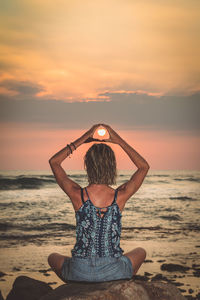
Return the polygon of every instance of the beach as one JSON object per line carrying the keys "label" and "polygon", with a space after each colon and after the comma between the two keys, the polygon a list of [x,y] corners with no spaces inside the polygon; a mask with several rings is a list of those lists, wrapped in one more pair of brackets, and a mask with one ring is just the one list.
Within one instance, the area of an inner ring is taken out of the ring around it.
{"label": "beach", "polygon": [[[147,253],[145,262],[138,271],[138,275],[150,280],[156,280],[156,276],[162,280],[166,278],[177,286],[183,295],[194,297],[200,292],[198,287],[200,263],[200,237],[199,233],[200,225],[199,219],[200,205],[200,187],[200,171],[169,171],[163,170],[149,171],[141,187],[128,201],[122,215],[122,227],[121,246],[125,253],[137,247],[143,247]],[[0,203],[1,208],[0,235],[1,242],[0,251],[0,271],[5,274],[0,279],[0,288],[5,299],[9,292],[16,277],[20,275],[24,275],[47,282],[54,288],[64,283],[51,271],[46,259],[50,253],[55,252],[70,256],[75,240],[75,221],[73,208],[69,198],[59,187],[50,171],[0,171],[1,190]],[[66,171],[72,179],[83,187],[88,184],[85,171]],[[115,188],[129,179],[134,172],[119,170]],[[165,269],[162,265],[173,264],[174,270]],[[176,270],[176,265],[185,266],[188,270],[180,269]]]}

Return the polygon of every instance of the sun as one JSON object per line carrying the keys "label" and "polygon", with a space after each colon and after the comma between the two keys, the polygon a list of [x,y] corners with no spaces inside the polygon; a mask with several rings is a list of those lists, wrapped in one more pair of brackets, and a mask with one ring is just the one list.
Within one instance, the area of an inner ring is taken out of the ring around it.
{"label": "sun", "polygon": [[106,134],[106,130],[104,129],[99,129],[98,131],[98,135],[103,136]]}

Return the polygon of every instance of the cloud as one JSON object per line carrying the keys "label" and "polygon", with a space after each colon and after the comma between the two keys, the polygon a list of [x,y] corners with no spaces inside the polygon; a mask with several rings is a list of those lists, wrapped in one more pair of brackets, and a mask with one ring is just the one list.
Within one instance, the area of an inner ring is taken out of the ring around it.
{"label": "cloud", "polygon": [[65,99],[65,94],[82,97],[92,97],[108,87],[115,89],[145,89],[149,91],[166,92],[171,91],[176,92],[194,92],[199,90],[200,65],[199,54],[200,50],[199,45],[199,1],[176,0],[164,2],[153,0],[132,1],[80,0],[72,1],[60,0],[56,1],[48,0],[44,1],[34,0],[17,0],[13,1],[0,1],[0,34],[1,38],[0,53],[0,65],[2,78],[12,78],[24,80],[28,78],[36,82],[42,82],[54,99]]}
{"label": "cloud", "polygon": [[37,83],[35,83],[28,81],[20,81],[9,79],[8,79],[0,82],[0,87],[2,87],[10,92],[11,91],[16,92],[15,99],[21,99],[25,97],[27,101],[30,98],[26,98],[29,97],[36,96],[36,95],[44,90],[43,86]]}
{"label": "cloud", "polygon": [[170,130],[190,130],[198,131],[200,128],[199,116],[200,102],[200,93],[184,96],[160,95],[153,95],[143,91],[127,91],[129,92],[122,91],[108,92],[100,93],[94,101],[87,100],[80,102],[75,99],[71,103],[60,100],[52,100],[45,97],[38,97],[37,94],[43,90],[43,86],[29,82],[20,82],[8,80],[3,82],[7,88],[18,92],[18,97],[7,94],[0,94],[0,116],[1,122],[23,122],[39,124],[46,126],[65,128],[83,128],[95,123],[103,122],[109,124],[116,125],[123,129]]}

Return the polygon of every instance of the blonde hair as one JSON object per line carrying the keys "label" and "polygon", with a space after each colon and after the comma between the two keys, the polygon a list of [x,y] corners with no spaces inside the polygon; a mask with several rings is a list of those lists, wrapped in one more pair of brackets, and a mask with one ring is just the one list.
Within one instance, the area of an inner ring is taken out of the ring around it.
{"label": "blonde hair", "polygon": [[116,160],[114,152],[111,147],[105,144],[101,143],[98,144],[96,143],[89,148],[84,157],[84,168],[86,169],[88,177],[89,184],[104,184],[111,185],[116,184],[117,169],[116,168]]}

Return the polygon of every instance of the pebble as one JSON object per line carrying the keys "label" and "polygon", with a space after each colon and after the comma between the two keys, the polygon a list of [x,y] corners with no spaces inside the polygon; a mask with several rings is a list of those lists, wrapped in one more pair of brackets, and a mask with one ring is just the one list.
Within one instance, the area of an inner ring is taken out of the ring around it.
{"label": "pebble", "polygon": [[148,272],[144,272],[145,277],[146,276],[150,276],[154,274]]}
{"label": "pebble", "polygon": [[165,260],[158,260],[156,261],[161,263],[167,261]]}
{"label": "pebble", "polygon": [[15,271],[20,271],[22,269],[15,267],[14,266],[12,270]]}
{"label": "pebble", "polygon": [[148,259],[143,262],[144,263],[153,263],[153,261],[149,259]]}

